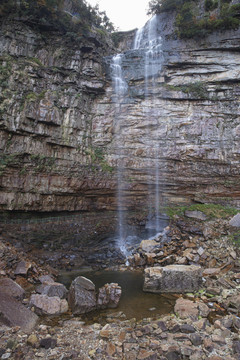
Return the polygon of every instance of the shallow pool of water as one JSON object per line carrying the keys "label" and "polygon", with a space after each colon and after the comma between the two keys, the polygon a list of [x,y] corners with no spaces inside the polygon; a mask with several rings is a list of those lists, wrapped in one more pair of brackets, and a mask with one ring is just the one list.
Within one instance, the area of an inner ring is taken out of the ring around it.
{"label": "shallow pool of water", "polygon": [[[81,271],[65,272],[59,276],[58,281],[62,283],[67,287],[69,287],[72,281],[78,276],[84,276],[89,279],[95,284],[97,289],[107,283],[118,283],[122,289],[122,294],[119,305],[116,309],[108,309],[105,315],[108,316],[112,313],[121,311],[125,314],[127,319],[135,318],[138,320],[148,317],[157,317],[164,314],[168,314],[172,312],[174,306],[175,300],[174,296],[148,293],[142,291],[143,283],[143,273],[140,271],[109,271],[95,271],[85,272]],[[99,311],[100,317],[103,311]]]}

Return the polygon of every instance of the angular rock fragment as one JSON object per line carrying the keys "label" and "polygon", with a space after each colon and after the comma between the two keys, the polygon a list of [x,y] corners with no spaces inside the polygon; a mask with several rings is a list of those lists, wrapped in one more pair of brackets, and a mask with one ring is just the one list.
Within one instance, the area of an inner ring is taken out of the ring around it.
{"label": "angular rock fragment", "polygon": [[186,210],[184,214],[185,214],[186,217],[193,218],[199,220],[205,221],[207,218],[207,217],[203,212],[196,210],[192,211],[188,210]]}
{"label": "angular rock fragment", "polygon": [[84,277],[80,276],[79,275],[72,283],[69,290],[68,299],[69,305],[72,310],[73,314],[83,314],[91,311],[95,309],[97,304],[96,299],[95,286],[92,281]]}
{"label": "angular rock fragment", "polygon": [[20,300],[22,300],[25,294],[25,292],[23,288],[18,284],[11,279],[9,278],[1,278],[0,281],[0,290],[1,294],[3,292]]}
{"label": "angular rock fragment", "polygon": [[37,288],[37,292],[38,292],[43,295],[48,295],[46,296],[52,297],[56,296],[60,298],[61,299],[66,298],[68,292],[66,288],[63,284],[55,282],[50,282],[52,283],[45,283],[41,285]]}
{"label": "angular rock fragment", "polygon": [[58,315],[64,313],[68,311],[68,304],[66,300],[64,298],[63,300],[56,296],[54,297],[49,297],[46,295],[32,294],[30,300],[30,306],[34,307],[36,312],[40,315]]}
{"label": "angular rock fragment", "polygon": [[31,332],[37,323],[39,317],[31,311],[25,307],[18,301],[14,298],[5,293],[0,292],[0,323],[10,326],[19,326],[23,331],[27,332]]}
{"label": "angular rock fragment", "polygon": [[121,288],[118,284],[114,283],[110,283],[112,284],[106,284],[102,287],[99,289],[99,293],[97,302],[97,306],[102,309],[109,308],[116,308],[118,305],[122,292]]}
{"label": "angular rock fragment", "polygon": [[156,249],[158,249],[160,247],[159,243],[152,239],[148,239],[150,240],[142,240],[140,246],[140,247],[144,252],[151,253]]}
{"label": "angular rock fragment", "polygon": [[229,225],[235,227],[240,227],[240,213],[236,214],[229,222]]}
{"label": "angular rock fragment", "polygon": [[145,269],[144,278],[144,283],[143,290],[156,293],[180,293],[193,292],[198,291],[202,283],[202,274],[201,267],[193,265],[170,265],[165,267],[153,267]]}
{"label": "angular rock fragment", "polygon": [[33,265],[29,262],[25,261],[20,261],[17,266],[15,271],[15,275],[24,275],[26,276],[29,270],[32,266]]}

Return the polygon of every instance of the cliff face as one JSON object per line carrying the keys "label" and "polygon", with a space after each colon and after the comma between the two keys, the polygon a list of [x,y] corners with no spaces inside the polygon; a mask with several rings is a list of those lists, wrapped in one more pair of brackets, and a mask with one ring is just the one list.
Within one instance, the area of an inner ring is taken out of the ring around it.
{"label": "cliff face", "polygon": [[80,210],[103,208],[102,200],[109,192],[114,187],[110,178],[110,169],[104,161],[100,153],[93,147],[92,138],[93,104],[101,93],[105,91],[105,81],[102,66],[102,60],[111,48],[111,43],[109,39],[105,39],[96,31],[84,36],[78,41],[74,41],[69,37],[51,29],[40,29],[21,21],[5,19],[1,24],[0,42],[1,90],[0,121],[0,147],[1,151],[0,160],[0,209],[41,211]]}
{"label": "cliff face", "polygon": [[[240,154],[239,142],[240,136],[239,100],[240,90],[240,30],[220,31],[196,40],[180,40],[173,36],[174,18],[165,13],[158,16],[158,33],[162,40],[161,64],[155,72],[155,86],[149,80],[147,92],[144,80],[146,70],[144,66],[146,53],[141,50],[127,51],[122,58],[122,67],[124,76],[129,86],[127,96],[121,105],[120,128],[116,127],[117,134],[104,139],[109,142],[108,159],[114,163],[121,148],[122,159],[118,160],[125,169],[126,177],[131,183],[135,182],[139,191],[149,192],[149,185],[154,198],[156,151],[158,148],[160,188],[162,196],[169,204],[194,201],[207,202],[215,202],[240,206],[240,184],[239,180],[240,170],[239,166]],[[110,97],[105,96],[98,102],[97,113],[101,107],[102,114],[108,114],[109,127],[114,121],[108,107],[111,102]],[[99,144],[104,138],[105,129],[101,132],[103,122],[100,115],[97,122]],[[111,93],[110,87],[107,93]]]}
{"label": "cliff face", "polygon": [[[150,85],[145,97],[144,66],[145,53],[141,50],[125,50],[122,62],[123,74],[128,84],[128,92],[119,110],[113,103],[113,92],[109,75],[109,54],[113,52],[110,40],[104,42],[99,33],[95,32],[77,42],[66,36],[61,37],[57,31],[45,31],[18,20],[2,21],[0,37],[1,94],[0,117],[0,174],[0,210],[61,211],[116,209],[116,189],[117,183],[116,168],[121,166],[125,197],[124,206],[130,209],[144,206],[148,192],[154,194],[156,179],[155,173],[156,155],[154,149],[158,148],[158,160],[161,197],[171,203],[197,201],[218,202],[240,206],[239,162],[240,158],[239,142],[240,138],[239,104],[240,88],[240,30],[217,32],[200,40],[180,40],[171,36],[174,27],[172,18],[161,13],[158,17],[158,31],[162,39],[162,56],[161,71],[157,73],[154,88]],[[127,45],[129,43],[132,33],[128,33]]]}

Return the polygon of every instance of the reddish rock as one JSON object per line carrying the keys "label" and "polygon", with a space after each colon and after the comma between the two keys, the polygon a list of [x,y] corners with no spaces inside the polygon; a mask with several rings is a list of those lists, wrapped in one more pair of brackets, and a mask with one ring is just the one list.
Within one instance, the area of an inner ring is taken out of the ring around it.
{"label": "reddish rock", "polygon": [[99,289],[99,293],[97,302],[97,306],[102,309],[107,308],[116,308],[118,305],[122,292],[121,288],[118,284],[114,283],[110,283],[112,284],[106,284],[102,287]]}
{"label": "reddish rock", "polygon": [[220,269],[218,268],[207,268],[209,269],[204,269],[203,272],[203,274],[201,275],[206,276],[215,276],[219,274],[220,273]]}
{"label": "reddish rock", "polygon": [[25,294],[25,292],[23,288],[18,284],[11,279],[9,278],[1,278],[0,281],[0,292],[3,292],[20,300],[22,300]]}
{"label": "reddish rock", "polygon": [[198,315],[199,315],[198,304],[186,299],[180,298],[178,299],[177,300],[174,309],[175,313],[182,319],[189,319],[187,318],[197,319]]}
{"label": "reddish rock", "polygon": [[38,316],[28,309],[21,304],[21,303],[11,296],[0,291],[0,312],[1,314],[0,319],[0,323],[6,324],[6,325],[14,327],[15,326],[19,326],[23,331],[27,332],[31,332],[37,323],[38,319]]}

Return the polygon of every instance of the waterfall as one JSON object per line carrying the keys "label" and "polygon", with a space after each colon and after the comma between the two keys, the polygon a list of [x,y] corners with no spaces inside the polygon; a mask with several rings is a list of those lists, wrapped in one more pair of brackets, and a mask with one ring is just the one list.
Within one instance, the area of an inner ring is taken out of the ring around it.
{"label": "waterfall", "polygon": [[[157,26],[158,24],[158,19],[156,15],[151,18],[145,26],[137,31],[134,42],[134,49],[137,50],[142,49],[145,55],[144,78],[145,82],[144,89],[144,97],[149,103],[148,109],[145,110],[145,115],[148,121],[150,127],[152,119],[156,118],[155,121],[156,130],[158,127],[159,118],[160,114],[154,114],[154,107],[153,103],[155,94],[157,89],[157,79],[162,67],[163,58],[162,43],[162,39],[158,32]],[[148,196],[149,220],[148,226],[158,232],[160,231],[160,216],[159,212],[160,200],[160,179],[159,160],[160,152],[158,135],[157,137],[152,139],[151,144],[149,144],[149,153],[151,148],[152,149],[154,160],[153,166],[149,166]],[[155,200],[153,205],[152,201],[152,196],[151,177],[152,167],[154,171],[154,177],[155,185],[154,194]],[[152,217],[154,217],[154,222],[152,222]]]}
{"label": "waterfall", "polygon": [[[133,47],[131,51],[140,51],[143,56],[144,94],[144,100],[147,105],[143,111],[149,125],[147,130],[149,134],[153,134],[146,144],[147,150],[149,154],[148,173],[148,216],[149,220],[148,225],[149,229],[157,233],[161,230],[160,225],[159,209],[160,203],[160,176],[159,163],[160,151],[158,134],[159,116],[154,107],[154,98],[157,88],[158,76],[162,67],[163,52],[162,51],[162,39],[159,35],[157,30],[158,20],[155,15],[145,26],[137,31],[136,34]],[[125,141],[124,134],[124,128],[126,119],[127,103],[131,100],[128,96],[128,85],[125,79],[128,73],[124,73],[123,64],[126,60],[125,53],[119,54],[112,57],[110,66],[113,89],[114,115],[114,130],[117,147],[116,155],[117,171],[117,197],[118,225],[116,233],[116,244],[123,256],[127,257],[129,254],[127,248],[128,237],[127,231],[126,206],[126,202],[124,190],[126,185],[124,181],[125,160],[124,157],[125,153],[124,145]]]}
{"label": "waterfall", "polygon": [[120,250],[123,256],[127,257],[128,253],[126,247],[126,226],[124,212],[124,195],[123,193],[124,189],[123,172],[124,174],[123,153],[124,148],[121,142],[121,106],[124,101],[125,96],[128,88],[126,81],[124,79],[122,69],[122,54],[118,54],[112,58],[111,65],[111,76],[114,87],[114,98],[113,100],[115,104],[115,123],[114,127],[120,144],[118,151],[117,176],[117,198],[118,220],[117,239],[116,237],[117,246]]}

